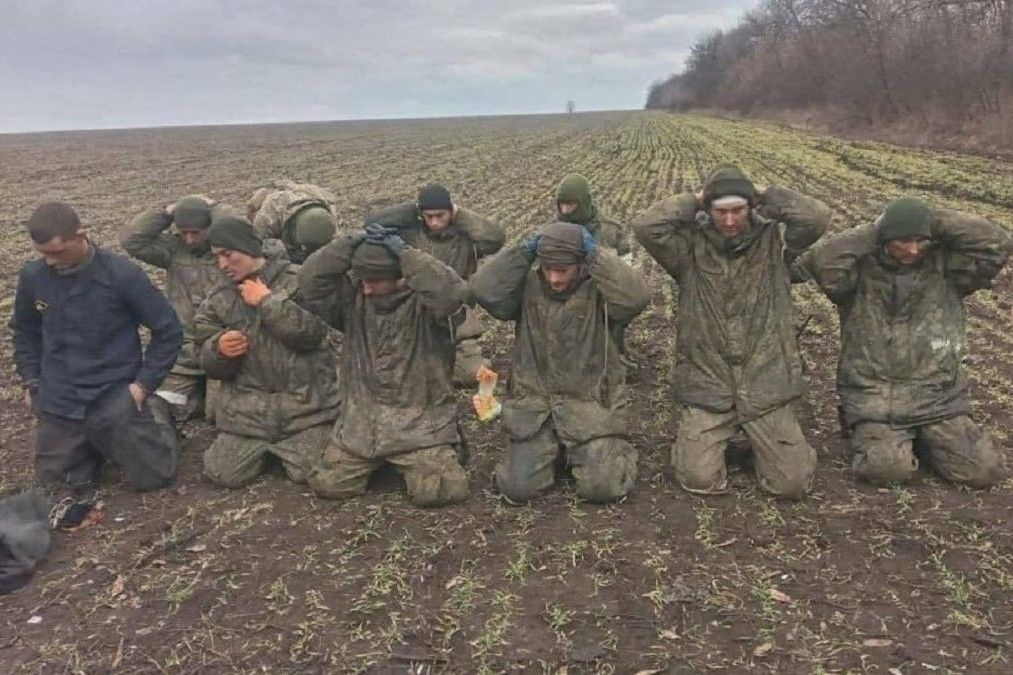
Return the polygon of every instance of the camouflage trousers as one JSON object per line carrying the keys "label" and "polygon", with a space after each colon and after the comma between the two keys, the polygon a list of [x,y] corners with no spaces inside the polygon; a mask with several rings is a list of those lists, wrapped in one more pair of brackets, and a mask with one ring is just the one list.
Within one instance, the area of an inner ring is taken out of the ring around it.
{"label": "camouflage trousers", "polygon": [[787,405],[771,411],[760,417],[746,421],[740,421],[735,411],[716,413],[689,406],[684,407],[677,438],[672,447],[671,462],[675,478],[686,491],[701,494],[716,494],[727,490],[727,470],[725,453],[729,440],[741,429],[748,438],[753,455],[756,477],[761,488],[770,494],[791,499],[799,499],[810,491],[816,467],[816,453],[804,437],[791,406]]}
{"label": "camouflage trousers", "polygon": [[165,400],[168,404],[174,420],[177,425],[198,417],[201,412],[207,421],[214,423],[214,409],[220,382],[209,378],[202,374],[192,374],[172,371],[165,379],[155,394]]}
{"label": "camouflage trousers", "polygon": [[458,461],[458,451],[454,445],[440,445],[380,458],[364,458],[354,454],[333,438],[330,443],[311,468],[307,477],[310,488],[319,496],[330,499],[347,499],[365,493],[369,476],[386,464],[391,464],[404,478],[408,498],[415,506],[432,507],[463,501],[470,491],[468,474]]}
{"label": "camouflage trousers", "polygon": [[36,432],[35,467],[36,480],[44,484],[67,484],[79,488],[97,481],[104,462],[109,461],[120,468],[124,481],[135,490],[149,490],[163,487],[170,483],[175,474],[179,455],[176,433],[164,400],[149,396],[139,412],[125,384],[112,388],[89,406],[83,419],[70,419],[42,412],[38,416]]}
{"label": "camouflage trousers", "polygon": [[630,492],[637,476],[637,452],[625,438],[614,436],[595,438],[583,443],[571,445],[564,444],[557,435],[550,416],[534,436],[522,440],[512,439],[503,460],[496,466],[495,477],[498,488],[510,501],[523,502],[552,487],[555,483],[557,464],[569,469],[575,480],[576,492],[581,499],[596,503],[605,503],[618,500]]}
{"label": "camouflage trousers", "polygon": [[489,366],[489,361],[484,358],[479,340],[484,330],[481,320],[475,308],[466,307],[464,320],[456,332],[455,359],[453,376],[454,384],[459,387],[472,387],[477,385],[476,373],[483,366]]}
{"label": "camouflage trousers", "polygon": [[272,458],[279,459],[289,479],[296,483],[304,483],[311,459],[319,454],[326,445],[331,433],[332,425],[328,423],[308,428],[283,439],[274,441],[221,432],[204,454],[204,473],[213,482],[223,487],[238,488],[247,485],[267,469]]}
{"label": "camouflage trousers", "polygon": [[1001,458],[991,441],[967,415],[961,415],[934,423],[911,428],[897,429],[888,424],[867,422],[858,423],[852,428],[850,441],[853,452],[853,469],[859,478],[878,484],[905,482],[912,477],[919,465],[919,458],[947,481],[979,488],[988,487],[999,480],[1001,469]]}

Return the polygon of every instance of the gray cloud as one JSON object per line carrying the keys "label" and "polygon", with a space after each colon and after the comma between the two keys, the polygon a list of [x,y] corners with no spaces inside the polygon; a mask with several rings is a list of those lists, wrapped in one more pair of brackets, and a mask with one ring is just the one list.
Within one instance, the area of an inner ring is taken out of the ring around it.
{"label": "gray cloud", "polygon": [[569,98],[581,109],[640,108],[649,83],[678,69],[695,39],[714,29],[731,26],[759,0],[637,0],[605,2],[584,1],[488,0],[484,2],[379,0],[367,4],[347,1],[293,0],[284,3],[261,0],[138,0],[130,4],[105,0],[38,0],[5,8],[0,30],[0,85],[5,101],[0,107],[0,131],[322,119],[435,116],[558,111]]}

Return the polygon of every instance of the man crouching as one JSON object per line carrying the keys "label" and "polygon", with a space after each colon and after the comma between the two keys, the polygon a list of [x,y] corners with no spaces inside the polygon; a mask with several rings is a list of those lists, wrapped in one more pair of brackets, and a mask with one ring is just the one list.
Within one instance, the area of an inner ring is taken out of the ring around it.
{"label": "man crouching", "polygon": [[580,498],[593,502],[617,501],[629,492],[635,482],[637,454],[627,438],[628,400],[624,369],[612,329],[626,324],[644,310],[651,296],[640,274],[621,260],[614,251],[600,247],[587,229],[575,223],[555,222],[527,240],[513,244],[477,271],[470,283],[475,300],[497,319],[517,322],[513,366],[503,420],[511,441],[507,454],[496,470],[497,487],[512,501],[526,501],[555,483],[555,468],[562,455],[572,472]]}
{"label": "man crouching", "polygon": [[369,475],[388,462],[404,476],[409,499],[417,506],[437,506],[466,499],[469,487],[468,475],[457,459],[460,443],[452,378],[454,358],[453,324],[463,318],[462,308],[467,291],[456,271],[420,250],[407,246],[395,232],[374,224],[362,231],[345,234],[308,257],[300,273],[301,302],[345,335],[341,361],[343,410],[329,444],[308,475],[309,486],[321,497],[340,499],[364,494]]}

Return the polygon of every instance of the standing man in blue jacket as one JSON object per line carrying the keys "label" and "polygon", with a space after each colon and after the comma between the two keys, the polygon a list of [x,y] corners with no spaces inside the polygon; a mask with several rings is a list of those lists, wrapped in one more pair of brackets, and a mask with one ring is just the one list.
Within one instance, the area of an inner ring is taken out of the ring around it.
{"label": "standing man in blue jacket", "polygon": [[[66,203],[50,202],[37,207],[28,221],[28,231],[41,258],[24,265],[19,277],[12,321],[16,367],[26,389],[26,401],[37,414],[35,478],[44,484],[67,483],[76,488],[96,481],[103,463],[108,460],[120,468],[126,482],[135,489],[148,490],[166,486],[175,474],[178,457],[177,439],[164,402],[149,395],[157,389],[175,362],[182,342],[182,327],[166,298],[137,265],[92,243],[74,210]],[[140,325],[150,329],[151,340],[143,351],[138,331]]]}

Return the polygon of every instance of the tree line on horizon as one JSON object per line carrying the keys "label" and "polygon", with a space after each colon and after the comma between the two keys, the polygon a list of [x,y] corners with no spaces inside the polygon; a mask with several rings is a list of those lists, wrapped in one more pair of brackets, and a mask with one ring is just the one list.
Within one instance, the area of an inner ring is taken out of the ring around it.
{"label": "tree line on horizon", "polygon": [[683,71],[651,86],[645,108],[682,110],[708,108],[747,114],[770,111],[819,109],[832,110],[855,123],[873,124],[908,120],[960,125],[974,119],[1009,117],[1013,102],[1013,0],[766,0],[734,27],[706,35],[693,46]]}

